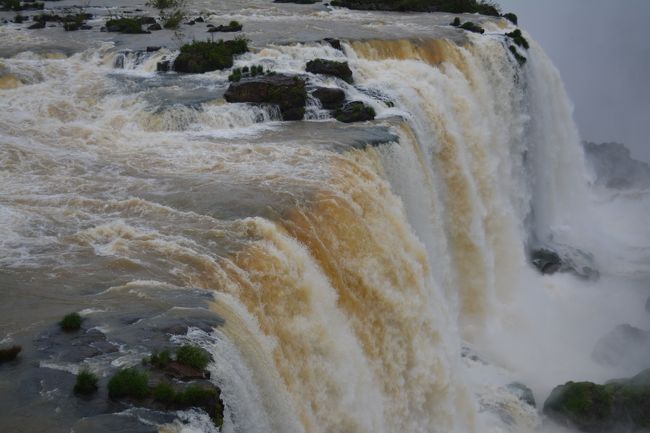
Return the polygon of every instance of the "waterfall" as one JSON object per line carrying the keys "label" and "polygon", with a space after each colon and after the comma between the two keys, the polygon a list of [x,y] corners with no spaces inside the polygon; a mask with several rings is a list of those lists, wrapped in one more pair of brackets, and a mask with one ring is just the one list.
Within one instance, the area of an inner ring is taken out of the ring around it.
{"label": "waterfall", "polygon": [[[221,389],[226,408],[223,432],[266,433],[462,433],[532,431],[540,425],[539,414],[508,391],[506,385],[523,377],[539,397],[585,365],[586,374],[598,377],[605,371],[588,363],[593,337],[619,318],[607,318],[583,334],[570,328],[587,314],[577,306],[591,287],[569,275],[542,277],[527,262],[531,246],[556,244],[589,249],[589,194],[579,137],[559,74],[534,40],[521,66],[500,30],[480,35],[469,34],[457,39],[369,39],[345,42],[343,52],[321,43],[266,46],[236,58],[236,67],[259,65],[279,73],[304,73],[305,62],[317,58],[348,61],[356,82],[354,86],[332,77],[310,75],[310,85],[340,86],[349,100],[362,100],[377,111],[376,123],[350,126],[335,122],[311,99],[306,122],[281,122],[277,108],[223,103],[222,95],[228,85],[225,70],[192,76],[154,74],[156,62],[173,54],[166,49],[153,53],[119,52],[110,44],[62,58],[27,52],[2,62],[0,137],[2,235],[0,265],[19,276],[9,282],[20,288],[32,273],[53,278],[53,287],[85,294],[96,287],[121,302],[104,307],[116,315],[112,329],[139,324],[147,314],[166,316],[155,308],[183,309],[198,292],[207,302],[207,311],[225,322],[211,330],[192,328],[180,339],[198,344],[213,353],[212,379]],[[363,148],[338,139],[377,128],[391,132],[389,142]],[[137,347],[105,368],[128,364],[151,348]],[[147,304],[132,322],[121,310],[131,308],[131,302]],[[576,355],[556,363],[557,354],[575,349]],[[207,419],[184,413],[196,423]]]}

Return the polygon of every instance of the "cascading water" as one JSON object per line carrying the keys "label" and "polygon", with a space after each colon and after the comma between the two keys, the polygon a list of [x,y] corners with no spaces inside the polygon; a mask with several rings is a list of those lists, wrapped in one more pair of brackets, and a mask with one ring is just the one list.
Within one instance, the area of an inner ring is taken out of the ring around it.
{"label": "cascading water", "polygon": [[[36,306],[33,313],[43,324],[71,306],[84,305],[88,320],[121,344],[119,354],[95,358],[90,363],[99,371],[136,363],[156,339],[150,329],[183,320],[191,328],[173,341],[196,343],[212,352],[211,378],[220,387],[225,405],[223,432],[527,432],[540,428],[539,414],[507,390],[510,382],[522,380],[543,398],[554,384],[579,376],[600,379],[619,372],[596,365],[588,358],[595,339],[622,320],[640,319],[633,309],[641,296],[635,291],[612,302],[607,274],[600,282],[581,281],[570,275],[540,276],[526,261],[529,244],[566,244],[600,253],[589,232],[601,222],[585,224],[591,204],[579,139],[559,74],[533,41],[524,66],[510,53],[500,24],[485,22],[491,32],[455,40],[430,37],[398,39],[362,38],[345,43],[343,52],[321,43],[277,45],[267,43],[235,60],[238,67],[260,64],[279,73],[303,73],[307,60],[323,58],[348,61],[356,79],[353,86],[331,77],[309,75],[311,85],[342,87],[350,100],[363,100],[379,114],[374,124],[346,127],[331,120],[311,99],[305,123],[280,122],[277,109],[223,103],[227,71],[184,77],[154,72],[156,62],[173,54],[119,51],[109,44],[71,56],[23,53],[2,61],[0,128],[1,193],[0,285],[22,306],[46,284],[54,307]],[[213,430],[204,416],[190,411],[177,415],[190,424],[158,420],[153,414],[126,411],[121,416],[161,425],[164,431]],[[105,429],[101,415],[80,421],[67,415],[46,425],[52,431]],[[53,410],[62,388],[24,368],[17,373],[40,384],[43,410]],[[30,396],[19,394],[16,403],[0,400],[9,415],[0,419],[0,426],[13,427],[17,418],[31,415]],[[0,334],[3,343],[14,341],[33,324],[21,314],[4,309],[8,331]],[[606,313],[614,302],[619,310],[586,329],[573,327],[594,311]],[[82,363],[51,359],[43,367],[76,372]],[[380,146],[358,146],[379,135],[384,138]],[[43,428],[39,420],[29,420],[26,427]],[[13,390],[11,382],[2,380],[0,387]],[[64,405],[63,414],[78,410]]]}

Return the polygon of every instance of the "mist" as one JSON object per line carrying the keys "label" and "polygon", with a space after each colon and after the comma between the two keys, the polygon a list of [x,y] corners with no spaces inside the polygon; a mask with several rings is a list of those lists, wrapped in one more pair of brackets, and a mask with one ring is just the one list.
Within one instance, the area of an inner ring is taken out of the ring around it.
{"label": "mist", "polygon": [[624,0],[614,2],[610,0],[499,0],[504,12],[514,11],[519,17],[519,24],[541,44],[560,71],[568,93],[575,106],[574,116],[584,140],[598,142],[621,142],[629,148],[635,158],[650,161],[650,47],[646,24],[650,19],[650,3],[646,0]]}

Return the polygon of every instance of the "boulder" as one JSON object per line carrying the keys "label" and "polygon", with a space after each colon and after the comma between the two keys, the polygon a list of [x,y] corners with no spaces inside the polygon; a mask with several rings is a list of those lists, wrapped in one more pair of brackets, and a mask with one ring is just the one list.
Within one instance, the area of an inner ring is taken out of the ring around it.
{"label": "boulder", "polygon": [[485,31],[482,27],[470,21],[468,21],[459,26],[461,29],[472,32],[480,34],[483,34]]}
{"label": "boulder", "polygon": [[162,61],[157,63],[157,72],[167,72],[172,70],[172,65],[171,60],[164,60]]}
{"label": "boulder", "polygon": [[596,268],[594,258],[591,254],[570,246],[558,243],[554,243],[551,245],[543,245],[533,248],[529,252],[530,262],[543,274],[553,274],[557,272],[570,272],[581,278],[588,279],[598,279],[600,275]]}
{"label": "boulder", "polygon": [[0,363],[8,362],[11,361],[15,360],[18,355],[22,350],[23,349],[19,346],[15,345],[10,347],[4,348],[0,348]]}
{"label": "boulder", "polygon": [[149,25],[147,28],[148,31],[157,31],[162,30],[162,26],[159,24],[157,23],[156,23]]}
{"label": "boulder", "polygon": [[543,274],[553,274],[561,270],[563,264],[561,259],[557,253],[549,249],[542,248],[535,250],[531,253],[531,261],[534,266]]}
{"label": "boulder", "polygon": [[45,28],[46,24],[45,21],[38,21],[28,27],[28,29],[41,29]]}
{"label": "boulder", "polygon": [[242,30],[243,29],[243,25],[236,21],[232,21],[227,25],[220,25],[215,27],[213,26],[208,29],[208,32],[212,33],[217,32],[238,32]]}
{"label": "boulder", "polygon": [[343,62],[321,59],[316,59],[308,62],[306,66],[306,71],[311,73],[318,74],[328,75],[337,77],[351,84],[353,81],[352,72],[349,67],[347,62]]}
{"label": "boulder", "polygon": [[336,49],[340,51],[343,51],[343,48],[341,44],[340,40],[333,38],[324,38],[323,40],[329,44],[331,46]]}
{"label": "boulder", "polygon": [[345,100],[345,92],[341,89],[337,88],[319,87],[314,90],[312,94],[314,98],[318,99],[321,103],[322,107],[329,110],[335,110],[341,107]]}
{"label": "boulder", "polygon": [[339,121],[346,123],[359,122],[373,120],[375,117],[375,112],[373,108],[366,106],[362,101],[354,101],[346,104],[335,112],[335,118]]}
{"label": "boulder", "polygon": [[278,106],[284,120],[301,120],[304,115],[306,100],[305,82],[300,77],[278,74],[270,75],[245,78],[240,81],[231,83],[224,96],[227,102],[232,102],[266,104],[273,104]]}
{"label": "boulder", "polygon": [[536,402],[532,390],[525,385],[518,382],[514,382],[507,385],[506,389],[514,395],[521,401],[533,407],[536,407]]}
{"label": "boulder", "polygon": [[631,379],[615,380],[602,385],[589,382],[569,382],[554,388],[544,405],[543,412],[556,422],[564,426],[592,433],[619,432],[617,433],[647,432],[650,428],[650,370],[646,370]]}
{"label": "boulder", "polygon": [[650,367],[650,332],[632,326],[628,324],[621,324],[604,336],[598,340],[592,353],[592,358],[598,363],[604,366],[613,367],[623,367],[629,369],[636,369],[644,367]]}

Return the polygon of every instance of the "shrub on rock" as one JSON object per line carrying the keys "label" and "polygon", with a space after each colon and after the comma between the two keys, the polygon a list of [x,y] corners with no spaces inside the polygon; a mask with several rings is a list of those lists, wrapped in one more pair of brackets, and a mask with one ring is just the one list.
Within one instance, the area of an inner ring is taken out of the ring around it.
{"label": "shrub on rock", "polygon": [[459,26],[461,29],[472,32],[480,34],[483,34],[485,31],[482,27],[470,21],[468,21]]}
{"label": "shrub on rock", "polygon": [[116,32],[130,34],[138,34],[145,33],[142,29],[142,22],[140,18],[130,18],[125,17],[106,21],[106,28],[108,32]]}
{"label": "shrub on rock", "polygon": [[506,13],[501,16],[504,18],[505,18],[511,22],[516,25],[518,24],[518,18],[516,14],[512,13]]}
{"label": "shrub on rock", "polygon": [[529,49],[529,44],[528,42],[523,36],[520,29],[517,29],[505,35],[510,38],[511,38],[516,45],[521,47],[525,49]]}
{"label": "shrub on rock", "polygon": [[206,351],[198,346],[188,345],[184,345],[176,351],[176,361],[181,364],[189,366],[196,369],[204,370],[210,361],[212,356]]}
{"label": "shrub on rock", "polygon": [[98,389],[97,384],[98,379],[96,375],[87,369],[84,369],[79,372],[77,376],[76,381],[74,388],[74,393],[78,394],[87,395],[94,393]]}
{"label": "shrub on rock", "polygon": [[81,328],[82,318],[78,313],[74,312],[65,316],[59,323],[59,325],[63,331],[70,332],[79,330]]}
{"label": "shrub on rock", "polygon": [[236,39],[232,41],[225,41],[221,40],[216,42],[210,41],[195,41],[189,44],[186,44],[181,47],[179,56],[174,60],[173,69],[178,72],[197,73],[201,73],[229,68],[233,66],[233,56],[247,52],[248,50],[247,40],[243,39]]}
{"label": "shrub on rock", "polygon": [[109,396],[114,399],[128,397],[136,399],[142,399],[148,396],[149,392],[148,381],[148,377],[147,373],[131,368],[119,370],[109,381],[108,386]]}

